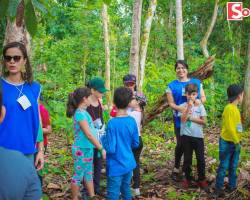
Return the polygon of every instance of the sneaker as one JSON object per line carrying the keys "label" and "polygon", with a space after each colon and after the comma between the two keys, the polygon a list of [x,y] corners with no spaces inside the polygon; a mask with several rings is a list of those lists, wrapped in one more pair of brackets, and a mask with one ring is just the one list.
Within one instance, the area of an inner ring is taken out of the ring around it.
{"label": "sneaker", "polygon": [[224,191],[225,191],[225,192],[230,194],[230,193],[234,192],[237,188],[232,188],[228,186],[227,185]]}
{"label": "sneaker", "polygon": [[135,188],[134,191],[134,195],[136,196],[140,196],[140,189],[139,188]]}
{"label": "sneaker", "polygon": [[215,189],[215,193],[214,191],[215,197],[221,198],[224,198],[225,196],[225,192],[221,189]]}
{"label": "sneaker", "polygon": [[106,199],[107,197],[107,193],[106,192],[102,192],[99,190],[95,192],[95,194]]}
{"label": "sneaker", "polygon": [[181,183],[182,188],[184,189],[188,189],[190,185],[190,181],[186,180],[188,179],[183,179]]}
{"label": "sneaker", "polygon": [[171,175],[172,180],[176,182],[180,182],[183,178],[184,177],[177,172],[175,172],[173,171]]}
{"label": "sneaker", "polygon": [[207,181],[205,180],[201,181],[199,181],[198,184],[198,186],[202,189],[206,191],[208,191],[209,187]]}
{"label": "sneaker", "polygon": [[208,184],[206,180],[202,180],[204,181],[199,181],[198,184],[199,187],[204,188],[208,187]]}

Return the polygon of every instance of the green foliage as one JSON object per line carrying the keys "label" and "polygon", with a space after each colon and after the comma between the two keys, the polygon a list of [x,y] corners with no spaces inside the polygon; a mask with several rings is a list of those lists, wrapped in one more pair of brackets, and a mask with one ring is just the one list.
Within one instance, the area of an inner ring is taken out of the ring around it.
{"label": "green foliage", "polygon": [[[65,112],[68,93],[73,91],[76,87],[81,86],[93,76],[104,76],[105,57],[104,52],[101,12],[103,3],[108,4],[111,63],[111,91],[122,84],[122,76],[128,73],[130,44],[131,40],[131,27],[133,0],[126,1],[94,0],[95,1],[67,0],[54,1],[46,0],[25,0],[28,7],[25,11],[28,29],[34,34],[37,20],[42,19],[38,23],[37,33],[33,40],[32,57],[36,78],[43,86],[43,91],[46,103],[50,110],[53,120],[53,128],[59,131],[64,131],[71,136],[71,121],[65,118]],[[213,79],[205,80],[203,84],[207,98],[205,106],[208,114],[208,125],[220,122],[222,110],[227,102],[226,89],[230,83],[243,83],[246,59],[249,19],[245,19],[239,23],[229,23],[225,20],[226,14],[224,4],[220,4],[217,22],[209,40],[208,47],[210,55],[216,54]],[[158,2],[156,16],[152,24],[148,49],[143,90],[149,101],[146,110],[150,110],[158,99],[164,92],[168,83],[176,78],[174,67],[176,56],[175,15],[169,16],[170,1]],[[185,57],[190,67],[190,72],[197,69],[205,60],[199,44],[206,31],[211,19],[214,5],[214,1],[201,1],[195,4],[191,1],[186,1],[183,7]],[[167,138],[173,136],[173,128],[170,123],[166,123],[164,119],[171,121],[172,113],[170,108],[150,124],[156,134],[162,134]],[[18,0],[7,1],[0,0],[0,14],[16,16],[14,10],[18,4]],[[142,25],[144,23],[147,9],[149,4],[145,0],[143,7]],[[38,66],[46,63],[47,73],[40,71]],[[108,111],[105,111],[105,121],[109,120]],[[5,23],[1,23],[0,27],[5,29]],[[7,14],[8,9],[13,11]],[[0,38],[0,43],[4,40]]]}
{"label": "green foliage", "polygon": [[7,12],[7,16],[11,17],[9,18],[13,20],[14,20],[14,18],[16,15],[17,8],[19,4],[21,1],[22,0],[9,0]]}
{"label": "green foliage", "polygon": [[4,17],[7,11],[9,4],[9,0],[0,0],[0,18]]}
{"label": "green foliage", "polygon": [[[24,3],[24,18],[25,24],[29,33],[32,35],[30,36],[34,36],[37,31],[38,19],[36,15],[36,11],[38,11],[42,14],[47,14],[47,8],[39,1],[41,0],[25,0]],[[14,20],[17,15],[17,9],[19,5],[21,2],[21,0],[0,0],[0,20],[5,20],[4,16],[5,17],[8,17],[11,21],[15,21]]]}
{"label": "green foliage", "polygon": [[195,199],[193,198],[197,196],[197,193],[193,192],[191,194],[187,193],[182,193],[182,195],[180,197],[181,200],[190,200]]}
{"label": "green foliage", "polygon": [[110,5],[111,1],[112,0],[103,0],[104,3],[108,5]]}
{"label": "green foliage", "polygon": [[35,34],[37,30],[37,19],[34,8],[32,2],[32,0],[27,0],[25,3],[25,16],[24,14],[25,24],[26,26],[28,31],[32,36],[35,35]]}
{"label": "green foliage", "polygon": [[154,174],[154,172],[150,172],[145,174],[144,174],[142,178],[144,182],[150,182],[154,181],[155,172]]}
{"label": "green foliage", "polygon": [[32,4],[34,7],[35,8],[39,11],[44,14],[47,14],[48,12],[44,5],[40,2],[37,0],[31,0]]}

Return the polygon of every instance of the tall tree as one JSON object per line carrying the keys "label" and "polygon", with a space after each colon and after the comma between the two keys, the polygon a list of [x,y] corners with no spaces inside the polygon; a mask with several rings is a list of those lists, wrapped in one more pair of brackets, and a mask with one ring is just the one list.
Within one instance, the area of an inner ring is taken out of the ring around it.
{"label": "tall tree", "polygon": [[[212,32],[217,19],[219,4],[218,6],[219,0],[215,0],[214,10],[213,13],[211,22],[208,27],[208,28],[203,38],[200,43],[200,45],[202,49],[203,54],[207,59],[209,56],[209,52],[207,46],[208,40]],[[210,92],[211,90],[211,104],[212,106],[211,111],[212,119],[212,123],[214,123],[216,122],[215,117],[216,110],[215,93],[215,84],[214,79],[215,78],[211,77]]]}
{"label": "tall tree", "polygon": [[170,31],[172,28],[172,21],[174,8],[174,4],[173,1],[170,1],[169,4],[169,13],[168,22],[167,26]]}
{"label": "tall tree", "polygon": [[140,54],[140,68],[139,85],[139,90],[143,89],[142,88],[144,77],[145,66],[147,51],[149,40],[150,32],[153,19],[154,15],[156,10],[157,0],[151,0],[150,3],[148,10],[146,19],[143,32],[141,43]]}
{"label": "tall tree", "polygon": [[182,8],[182,0],[176,0],[176,30],[177,46],[177,59],[180,60],[184,60],[184,53],[183,36],[183,25]]}
{"label": "tall tree", "polygon": [[249,34],[248,43],[247,60],[247,67],[245,75],[244,93],[243,110],[243,120],[245,127],[249,128],[250,126],[250,36]]}
{"label": "tall tree", "polygon": [[209,53],[207,47],[207,43],[210,36],[213,30],[214,26],[215,25],[218,13],[218,9],[219,5],[218,7],[219,0],[215,0],[215,4],[212,18],[211,22],[204,37],[203,38],[200,43],[204,56],[207,58],[209,57]]}
{"label": "tall tree", "polygon": [[10,42],[17,41],[24,43],[29,53],[30,49],[30,38],[29,34],[26,29],[24,22],[24,17],[25,5],[24,0],[23,0],[17,5],[16,12],[16,19],[14,20],[9,17],[7,19],[7,23],[6,30],[5,34],[4,45]]}
{"label": "tall tree", "polygon": [[45,8],[43,4],[36,0],[26,0],[28,1],[22,0],[0,0],[0,18],[1,18],[6,15],[7,19],[7,25],[5,35],[4,44],[9,43],[7,42],[17,41],[21,42],[25,44],[28,50],[29,50],[29,45],[30,37],[28,33],[29,32],[32,36],[36,33],[37,29],[37,19],[35,11],[35,9],[41,12],[42,13],[47,13],[47,9]]}
{"label": "tall tree", "polygon": [[134,0],[133,10],[132,29],[131,45],[130,54],[130,73],[134,74],[138,79],[139,69],[139,58],[140,40],[140,35],[141,21],[142,5],[142,1],[144,0]]}
{"label": "tall tree", "polygon": [[108,27],[109,21],[107,9],[107,6],[104,2],[103,5],[102,10],[102,14],[103,32],[104,39],[105,53],[105,77],[106,77],[105,81],[105,85],[108,90],[110,90],[107,93],[107,97],[108,105],[110,106],[112,104],[111,100],[110,83],[110,53],[109,40],[109,36]]}

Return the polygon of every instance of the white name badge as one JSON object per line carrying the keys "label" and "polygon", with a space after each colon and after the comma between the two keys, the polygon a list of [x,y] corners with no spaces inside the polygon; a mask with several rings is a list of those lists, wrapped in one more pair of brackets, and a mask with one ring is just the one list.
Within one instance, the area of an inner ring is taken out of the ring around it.
{"label": "white name badge", "polygon": [[243,130],[242,124],[238,124],[237,126],[237,130],[240,134],[241,132],[242,134]]}
{"label": "white name badge", "polygon": [[186,96],[185,93],[185,88],[183,86],[182,91],[182,96]]}
{"label": "white name badge", "polygon": [[18,103],[21,105],[24,110],[25,110],[31,106],[31,104],[29,100],[26,95],[23,95],[17,99]]}

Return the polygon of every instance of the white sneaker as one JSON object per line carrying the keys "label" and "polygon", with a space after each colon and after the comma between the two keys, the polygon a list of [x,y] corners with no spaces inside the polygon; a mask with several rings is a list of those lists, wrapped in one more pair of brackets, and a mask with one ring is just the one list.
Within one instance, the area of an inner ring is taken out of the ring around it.
{"label": "white sneaker", "polygon": [[134,191],[135,196],[139,196],[140,194],[140,189],[139,188],[135,188]]}

